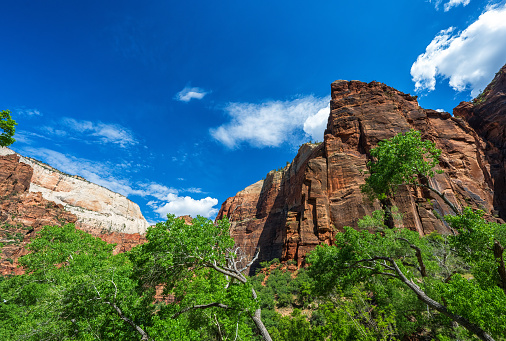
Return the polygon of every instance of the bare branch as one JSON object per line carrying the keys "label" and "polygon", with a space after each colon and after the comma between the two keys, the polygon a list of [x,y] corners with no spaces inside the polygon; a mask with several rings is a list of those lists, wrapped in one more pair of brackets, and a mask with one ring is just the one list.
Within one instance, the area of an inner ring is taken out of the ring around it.
{"label": "bare branch", "polygon": [[406,242],[410,247],[411,248],[415,250],[417,259],[420,267],[418,269],[423,277],[426,277],[427,275],[426,269],[424,264],[421,252],[421,249],[415,245],[410,243],[410,241],[405,238],[400,237],[395,239],[398,240]]}
{"label": "bare branch", "polygon": [[461,316],[453,313],[449,311],[447,307],[432,299],[413,282],[407,279],[407,278],[400,269],[392,258],[388,258],[389,263],[391,263],[395,270],[401,281],[405,284],[417,295],[420,300],[432,308],[438,311],[449,318],[458,323],[477,336],[481,339],[487,341],[494,341],[494,339],[480,327]]}
{"label": "bare branch", "polygon": [[114,308],[120,318],[129,324],[142,336],[141,341],[146,341],[151,340],[147,332],[144,331],[141,327],[137,325],[131,320],[125,316],[124,317],[123,313],[119,307],[115,304],[110,302],[104,301],[102,302],[106,304],[107,304]]}
{"label": "bare branch", "polygon": [[185,308],[171,316],[171,320],[176,318],[180,315],[189,311],[194,310],[201,309],[205,309],[213,307],[218,307],[224,309],[236,309],[223,304],[218,302],[214,302],[209,304],[196,305],[189,307]]}

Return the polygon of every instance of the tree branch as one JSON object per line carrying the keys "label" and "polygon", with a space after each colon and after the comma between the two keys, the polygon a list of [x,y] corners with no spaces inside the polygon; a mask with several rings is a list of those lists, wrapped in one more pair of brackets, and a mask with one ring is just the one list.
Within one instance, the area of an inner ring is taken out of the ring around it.
{"label": "tree branch", "polygon": [[413,282],[407,279],[407,278],[402,272],[393,259],[386,257],[382,257],[388,259],[389,263],[394,267],[399,279],[405,284],[417,295],[420,300],[432,308],[438,311],[449,318],[458,323],[481,339],[485,341],[494,341],[494,339],[480,327],[461,316],[453,313],[448,310],[447,307],[434,300],[428,296]]}
{"label": "tree branch", "polygon": [[194,310],[201,309],[205,309],[213,307],[218,307],[224,309],[236,309],[223,304],[218,302],[214,302],[209,304],[196,305],[189,307],[185,308],[171,316],[171,320],[176,318],[180,315],[189,311]]}
{"label": "tree branch", "polygon": [[427,184],[419,184],[419,186],[426,188],[430,190],[439,196],[452,210],[457,215],[461,213],[453,203],[451,203],[445,195],[446,194],[442,193],[436,189],[431,186]]}
{"label": "tree branch", "polygon": [[147,332],[144,331],[141,327],[137,325],[131,320],[125,316],[124,315],[119,307],[115,304],[110,302],[104,301],[102,302],[106,304],[107,304],[114,308],[120,318],[129,324],[142,336],[141,341],[146,341],[151,340]]}
{"label": "tree branch", "polygon": [[417,259],[420,266],[419,270],[422,276],[423,277],[427,277],[427,273],[426,270],[422,257],[421,253],[421,249],[415,245],[410,243],[406,238],[398,237],[400,238],[396,238],[396,240],[400,240],[406,242],[411,248],[415,250]]}

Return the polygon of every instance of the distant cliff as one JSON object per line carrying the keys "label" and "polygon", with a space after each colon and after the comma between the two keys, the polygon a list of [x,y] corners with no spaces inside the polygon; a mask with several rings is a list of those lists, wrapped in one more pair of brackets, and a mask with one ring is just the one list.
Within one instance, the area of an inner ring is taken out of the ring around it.
{"label": "distant cliff", "polygon": [[[299,265],[303,263],[305,254],[319,244],[332,242],[334,236],[345,226],[357,227],[357,220],[381,207],[378,202],[369,202],[361,192],[360,187],[365,181],[366,164],[370,159],[369,151],[380,141],[413,128],[422,132],[422,138],[432,140],[442,152],[439,168],[445,171],[430,180],[432,186],[445,194],[457,207],[470,206],[483,209],[489,220],[501,221],[506,215],[504,163],[506,121],[504,93],[504,78],[495,81],[495,90],[489,90],[480,104],[468,104],[473,109],[465,113],[463,109],[454,117],[448,113],[420,108],[415,97],[378,82],[338,81],[331,84],[331,111],[322,144],[303,144],[292,163],[283,170],[269,172],[265,179],[250,186],[224,202],[218,215],[218,220],[226,214],[232,223],[231,233],[237,242],[251,254],[260,247],[259,262],[276,258],[297,261]],[[422,189],[414,190],[404,187],[399,189],[393,203],[402,215],[395,223],[424,235],[434,231],[450,233],[439,217],[452,212],[441,199]],[[472,120],[473,114],[488,119],[488,128],[476,119]]]}
{"label": "distant cliff", "polygon": [[[87,181],[81,177],[69,175],[41,162],[31,158],[20,156],[20,161],[33,168],[33,175],[30,181],[29,192],[40,192],[45,199],[62,205],[67,210],[77,216],[77,227],[84,229],[91,229],[103,232],[144,233],[150,225],[143,216],[138,205],[134,203],[124,196],[93,183]],[[7,148],[0,148],[0,155],[9,155],[15,152]]]}
{"label": "distant cliff", "polygon": [[[17,268],[18,258],[28,253],[26,247],[45,224],[59,226],[69,223],[75,223],[77,227],[109,243],[117,243],[115,253],[127,251],[136,245],[145,242],[145,237],[138,233],[125,233],[119,231],[132,230],[145,231],[147,223],[140,213],[138,206],[124,197],[81,179],[66,175],[50,167],[31,159],[27,159],[13,153],[9,150],[5,149],[0,151],[6,155],[0,156],[0,274],[19,274],[23,272],[22,268]],[[54,192],[49,191],[48,186],[53,186]],[[92,207],[98,210],[93,212]],[[133,216],[127,216],[132,212]],[[77,191],[81,191],[77,196]]]}

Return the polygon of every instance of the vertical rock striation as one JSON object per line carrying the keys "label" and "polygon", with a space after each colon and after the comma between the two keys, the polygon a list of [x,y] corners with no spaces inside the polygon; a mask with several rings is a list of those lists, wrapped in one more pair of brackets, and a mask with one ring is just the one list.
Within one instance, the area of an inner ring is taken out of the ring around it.
{"label": "vertical rock striation", "polygon": [[502,219],[506,219],[506,114],[506,65],[501,68],[492,81],[478,97],[471,102],[461,102],[454,110],[454,116],[464,118],[469,124],[484,141],[483,149],[490,168],[491,181],[493,184],[494,195],[493,202],[498,214]]}
{"label": "vertical rock striation", "polygon": [[[365,181],[366,164],[370,159],[370,150],[380,141],[412,129],[421,130],[423,139],[432,140],[443,151],[439,167],[445,172],[430,179],[432,187],[437,189],[459,208],[468,205],[485,210],[489,219],[494,219],[494,179],[491,175],[491,167],[485,152],[487,144],[464,119],[446,113],[421,108],[415,97],[378,82],[340,81],[332,83],[331,110],[323,144],[303,144],[292,163],[281,171],[271,171],[264,180],[251,185],[223,203],[217,219],[228,216],[232,224],[231,232],[236,241],[252,255],[256,248],[260,248],[259,262],[276,258],[284,260],[296,260],[300,266],[303,262],[305,254],[319,244],[332,242],[334,236],[346,226],[357,228],[358,219],[380,208],[379,202],[369,202],[362,193],[360,187]],[[453,213],[440,198],[425,190],[401,187],[392,201],[402,215],[394,224],[416,231],[421,235],[433,232],[450,233],[448,227],[437,217]]]}

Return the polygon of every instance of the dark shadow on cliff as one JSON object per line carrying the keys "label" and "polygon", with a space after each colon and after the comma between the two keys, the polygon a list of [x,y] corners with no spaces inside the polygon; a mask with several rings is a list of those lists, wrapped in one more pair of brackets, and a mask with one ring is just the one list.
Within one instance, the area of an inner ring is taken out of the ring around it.
{"label": "dark shadow on cliff", "polygon": [[277,192],[274,202],[271,209],[266,210],[266,201],[273,182],[273,176],[269,180],[269,174],[264,182],[260,196],[256,208],[256,218],[261,219],[266,218],[262,231],[258,240],[257,246],[260,250],[258,259],[252,265],[249,270],[249,275],[253,276],[260,267],[260,262],[270,261],[276,258],[280,259],[282,256],[284,241],[286,234],[285,226],[287,217],[287,210],[285,201],[284,184],[287,176],[287,172],[283,172],[280,184],[280,188]]}

